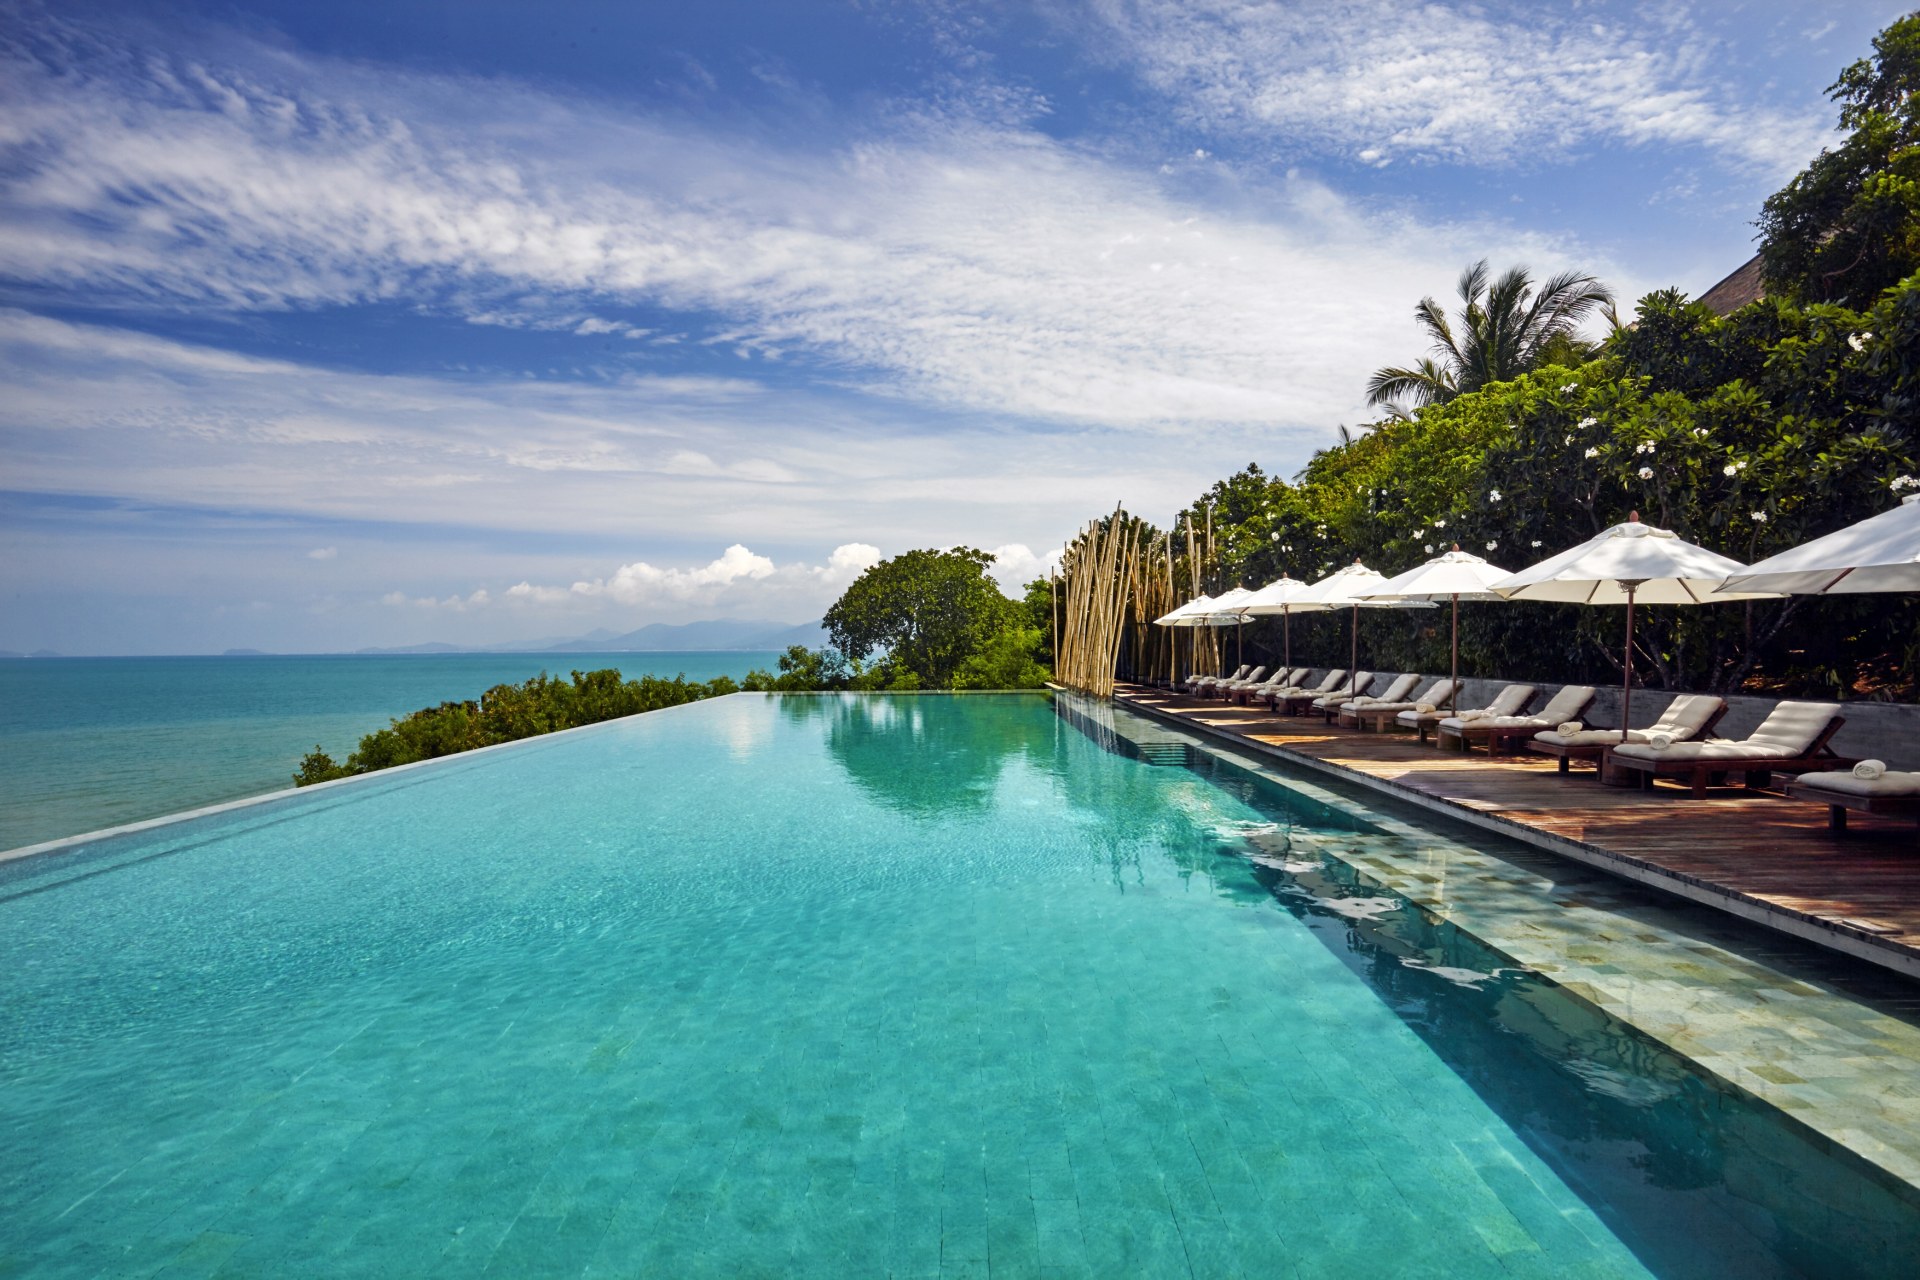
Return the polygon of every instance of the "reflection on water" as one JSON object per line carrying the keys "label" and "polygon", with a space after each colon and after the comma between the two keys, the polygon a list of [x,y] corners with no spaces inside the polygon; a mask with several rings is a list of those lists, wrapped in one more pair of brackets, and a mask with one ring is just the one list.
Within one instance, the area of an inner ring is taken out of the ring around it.
{"label": "reflection on water", "polygon": [[[1655,1272],[1667,1277],[1908,1276],[1920,1252],[1920,1206],[1915,1192],[1849,1152],[1834,1149],[1782,1112],[1702,1070],[1695,1063],[1455,925],[1430,914],[1340,858],[1354,833],[1371,842],[1395,840],[1342,812],[1193,750],[1180,768],[1141,768],[1134,775],[1194,779],[1228,809],[1236,799],[1258,816],[1208,819],[1198,797],[1189,811],[1204,826],[1188,837],[1194,853],[1173,855],[1219,894],[1254,906],[1277,903],[1316,934],[1602,1216]],[[1063,699],[1059,714],[1111,751],[1154,764],[1155,754],[1091,710]],[[1178,805],[1185,788],[1173,782],[1168,788]]]}
{"label": "reflection on water", "polygon": [[984,810],[993,803],[1002,772],[1012,760],[1026,759],[1043,766],[1051,763],[1052,741],[1032,733],[1032,706],[1024,697],[875,697],[849,694],[781,697],[781,713],[794,720],[825,720],[825,738],[831,755],[863,793],[879,805],[902,813],[932,817]]}

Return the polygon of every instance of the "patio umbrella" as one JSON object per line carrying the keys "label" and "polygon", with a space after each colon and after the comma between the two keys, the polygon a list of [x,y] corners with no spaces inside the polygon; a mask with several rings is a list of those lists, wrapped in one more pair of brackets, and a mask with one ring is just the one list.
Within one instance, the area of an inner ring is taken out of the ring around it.
{"label": "patio umbrella", "polygon": [[[1180,606],[1155,620],[1157,625],[1191,628],[1217,626],[1237,625],[1240,620],[1234,615],[1221,611],[1219,599],[1202,595]],[[1190,650],[1190,664],[1194,658]]]}
{"label": "patio umbrella", "polygon": [[1452,608],[1451,675],[1448,710],[1456,705],[1458,682],[1458,605],[1463,598],[1472,601],[1490,601],[1503,599],[1491,591],[1491,585],[1510,576],[1509,572],[1491,564],[1480,557],[1464,552],[1455,544],[1452,550],[1385,582],[1367,596],[1376,601],[1424,601],[1432,603],[1450,599]]}
{"label": "patio umbrella", "polygon": [[1904,497],[1900,506],[1758,562],[1724,580],[1720,591],[1767,591],[1794,594],[1835,594],[1920,591],[1920,493]]}
{"label": "patio umbrella", "polygon": [[1295,602],[1317,605],[1329,609],[1348,607],[1352,612],[1352,655],[1349,668],[1350,696],[1357,696],[1357,618],[1359,608],[1429,608],[1434,606],[1426,602],[1374,600],[1365,594],[1388,582],[1385,576],[1357,560],[1304,589]]}
{"label": "patio umbrella", "polygon": [[1747,566],[1641,522],[1636,510],[1627,522],[1610,527],[1589,540],[1492,584],[1493,593],[1508,599],[1627,606],[1621,731],[1631,728],[1632,647],[1635,604],[1689,604],[1778,597],[1776,592],[1718,592],[1717,588],[1731,576],[1744,572]]}
{"label": "patio umbrella", "polygon": [[1330,606],[1314,603],[1303,603],[1297,597],[1309,587],[1305,582],[1284,575],[1256,591],[1240,607],[1243,615],[1251,617],[1278,614],[1283,617],[1283,667],[1291,670],[1290,641],[1290,616],[1292,612],[1321,612],[1330,610]]}
{"label": "patio umbrella", "polygon": [[1246,620],[1243,606],[1255,593],[1244,587],[1233,587],[1213,599],[1214,617],[1225,620],[1210,625],[1232,625],[1236,627],[1236,664],[1243,660],[1243,630]]}

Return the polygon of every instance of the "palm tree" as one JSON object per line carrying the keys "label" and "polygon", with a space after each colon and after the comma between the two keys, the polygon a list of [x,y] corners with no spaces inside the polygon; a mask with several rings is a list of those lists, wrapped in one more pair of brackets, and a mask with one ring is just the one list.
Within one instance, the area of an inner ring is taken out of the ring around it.
{"label": "palm tree", "polygon": [[1551,277],[1536,292],[1528,269],[1515,266],[1491,281],[1489,263],[1484,259],[1464,270],[1457,286],[1462,305],[1458,338],[1444,311],[1432,297],[1421,299],[1414,316],[1433,340],[1434,357],[1423,358],[1411,368],[1391,367],[1378,370],[1368,381],[1368,403],[1384,406],[1397,416],[1407,416],[1409,408],[1444,402],[1492,383],[1510,380],[1553,357],[1558,360],[1589,355],[1592,348],[1577,337],[1576,327],[1598,308],[1612,314],[1613,296],[1594,276],[1569,270]]}

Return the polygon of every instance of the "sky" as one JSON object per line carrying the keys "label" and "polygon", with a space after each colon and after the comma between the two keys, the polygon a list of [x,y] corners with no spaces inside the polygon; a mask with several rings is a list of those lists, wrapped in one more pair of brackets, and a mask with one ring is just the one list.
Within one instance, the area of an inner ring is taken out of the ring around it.
{"label": "sky", "polygon": [[1474,262],[1596,272],[1625,303],[1664,286],[1698,295],[1750,257],[1759,203],[1835,137],[1826,87],[1904,7],[1897,3],[1256,3],[1250,0],[614,2],[0,3],[0,649],[88,654],[334,650],[435,641],[485,644],[716,617],[809,621],[877,559],[922,546],[986,548],[1009,589],[1036,575],[1081,524],[1118,504],[1158,522],[1249,461],[1287,477],[1366,410],[1366,375],[1425,354],[1411,311]]}

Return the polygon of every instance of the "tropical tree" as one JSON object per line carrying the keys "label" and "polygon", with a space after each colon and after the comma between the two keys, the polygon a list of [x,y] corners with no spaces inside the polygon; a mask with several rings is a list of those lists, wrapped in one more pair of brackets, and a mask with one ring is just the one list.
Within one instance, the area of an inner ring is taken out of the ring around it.
{"label": "tropical tree", "polygon": [[823,621],[835,648],[853,662],[863,662],[876,650],[884,650],[893,686],[949,688],[962,665],[1016,619],[1015,607],[986,573],[994,556],[978,549],[962,547],[951,550],[914,550],[881,562],[864,572],[826,613]]}
{"label": "tropical tree", "polygon": [[1516,265],[1495,279],[1485,258],[1462,271],[1457,287],[1462,306],[1456,325],[1433,297],[1423,298],[1414,310],[1416,320],[1433,341],[1433,354],[1410,367],[1380,368],[1368,381],[1368,403],[1387,408],[1394,416],[1406,417],[1411,409],[1448,401],[1491,384],[1508,381],[1545,363],[1576,365],[1590,356],[1592,348],[1577,337],[1578,326],[1597,310],[1611,311],[1614,297],[1594,276],[1574,271],[1560,272],[1538,287],[1526,267]]}
{"label": "tropical tree", "polygon": [[1920,12],[1895,21],[1874,40],[1874,55],[1847,68],[1827,93],[1840,105],[1840,127],[1851,132],[1838,146],[1823,152],[1765,204],[1759,221],[1763,272],[1771,292],[1807,302],[1834,302],[1865,309],[1881,292],[1920,269]]}

